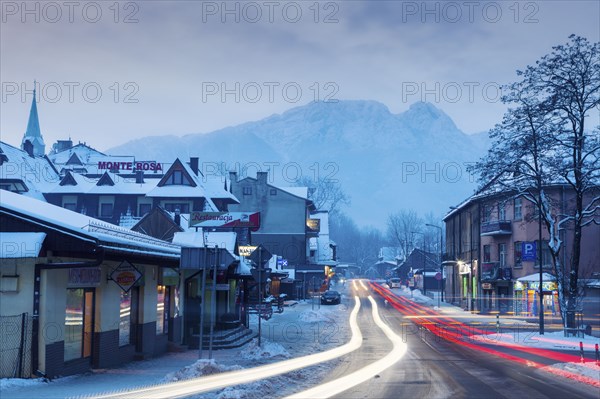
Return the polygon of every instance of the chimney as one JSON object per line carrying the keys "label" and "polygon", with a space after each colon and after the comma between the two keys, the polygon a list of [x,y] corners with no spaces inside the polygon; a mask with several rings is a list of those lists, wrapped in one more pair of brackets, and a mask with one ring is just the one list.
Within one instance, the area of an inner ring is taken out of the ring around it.
{"label": "chimney", "polygon": [[135,174],[136,176],[136,183],[141,184],[145,183],[144,182],[144,171],[142,170],[136,170]]}
{"label": "chimney", "polygon": [[25,140],[25,141],[23,144],[23,148],[30,157],[34,158],[33,149],[33,145],[31,141],[29,140]]}
{"label": "chimney", "polygon": [[230,171],[229,173],[230,185],[237,183],[237,172],[233,171]]}
{"label": "chimney", "polygon": [[262,185],[266,185],[267,184],[267,180],[268,172],[257,172],[257,178],[258,182]]}
{"label": "chimney", "polygon": [[196,176],[198,175],[199,159],[198,157],[190,157],[190,161],[189,163],[190,167]]}
{"label": "chimney", "polygon": [[181,219],[180,212],[179,208],[176,208],[175,211],[174,221],[176,225],[180,226],[181,224]]}

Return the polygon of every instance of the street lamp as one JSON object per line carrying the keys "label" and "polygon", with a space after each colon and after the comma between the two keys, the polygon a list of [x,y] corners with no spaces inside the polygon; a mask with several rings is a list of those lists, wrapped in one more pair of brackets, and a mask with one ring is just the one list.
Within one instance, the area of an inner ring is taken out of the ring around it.
{"label": "street lamp", "polygon": [[442,260],[443,255],[442,248],[442,239],[443,231],[442,227],[436,225],[430,224],[427,223],[426,226],[436,228],[440,230],[440,239],[439,243],[440,251],[440,273],[442,274],[442,278],[438,281],[438,308],[440,305],[440,296],[444,297],[443,296],[443,292],[441,288],[441,280],[443,279]]}

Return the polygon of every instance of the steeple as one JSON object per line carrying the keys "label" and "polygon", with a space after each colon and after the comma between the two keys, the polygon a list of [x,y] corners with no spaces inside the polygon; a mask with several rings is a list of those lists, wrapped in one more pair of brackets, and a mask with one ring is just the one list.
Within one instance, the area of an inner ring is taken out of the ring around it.
{"label": "steeple", "polygon": [[25,150],[25,142],[28,141],[33,145],[33,155],[38,156],[43,156],[45,153],[45,144],[43,138],[41,134],[38,115],[36,101],[36,82],[34,81],[33,99],[32,101],[27,128],[23,138],[21,148]]}

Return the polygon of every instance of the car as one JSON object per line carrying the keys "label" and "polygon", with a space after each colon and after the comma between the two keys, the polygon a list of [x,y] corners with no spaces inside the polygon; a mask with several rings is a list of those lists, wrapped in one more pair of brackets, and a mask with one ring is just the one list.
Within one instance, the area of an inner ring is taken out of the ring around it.
{"label": "car", "polygon": [[341,302],[341,294],[337,291],[330,290],[325,292],[321,295],[321,304],[340,304]]}
{"label": "car", "polygon": [[399,278],[390,278],[388,282],[389,289],[390,288],[400,288],[401,286],[401,279]]}

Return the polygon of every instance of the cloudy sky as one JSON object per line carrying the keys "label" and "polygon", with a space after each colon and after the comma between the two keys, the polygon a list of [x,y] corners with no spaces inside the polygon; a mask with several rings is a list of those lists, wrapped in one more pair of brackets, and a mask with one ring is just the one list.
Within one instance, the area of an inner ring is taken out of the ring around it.
{"label": "cloudy sky", "polygon": [[216,1],[166,1],[26,2],[1,1],[0,78],[2,85],[0,134],[3,141],[18,146],[26,127],[34,79],[38,81],[38,104],[41,126],[48,150],[54,141],[70,137],[103,151],[131,139],[151,135],[200,133],[261,118],[316,100],[368,99],[383,102],[394,113],[404,112],[414,101],[430,101],[452,117],[459,128],[469,134],[486,130],[499,120],[505,108],[499,101],[499,85],[516,79],[515,70],[524,68],[575,33],[594,41],[600,40],[600,1],[577,1],[418,2],[406,1]]}

